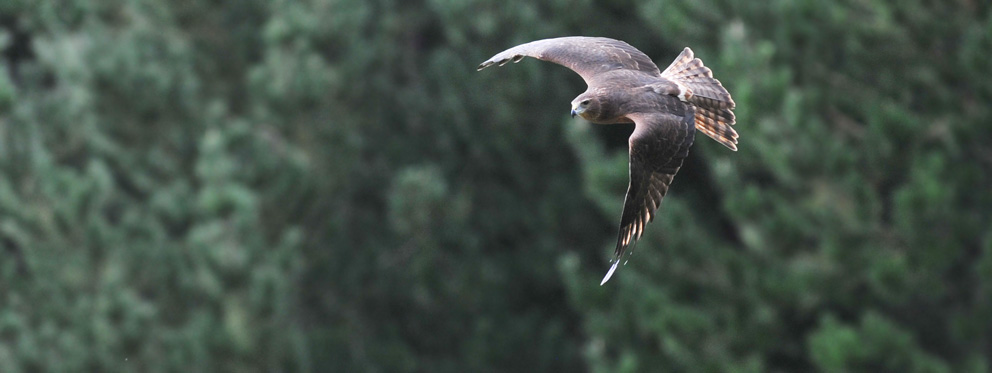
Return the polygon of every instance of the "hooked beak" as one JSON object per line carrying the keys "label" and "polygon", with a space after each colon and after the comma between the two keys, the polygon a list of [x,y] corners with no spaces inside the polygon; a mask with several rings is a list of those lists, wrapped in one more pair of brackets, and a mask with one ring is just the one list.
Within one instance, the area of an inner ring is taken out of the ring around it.
{"label": "hooked beak", "polygon": [[572,118],[574,118],[578,115],[581,115],[584,110],[577,105],[573,104],[572,108],[571,106],[571,111],[570,113]]}

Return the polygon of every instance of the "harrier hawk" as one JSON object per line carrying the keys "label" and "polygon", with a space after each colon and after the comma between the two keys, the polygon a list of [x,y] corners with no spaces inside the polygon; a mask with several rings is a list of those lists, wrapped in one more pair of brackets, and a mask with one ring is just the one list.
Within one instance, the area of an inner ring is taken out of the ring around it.
{"label": "harrier hawk", "polygon": [[646,223],[652,220],[675,175],[681,166],[694,139],[694,131],[699,130],[735,152],[738,135],[731,126],[735,123],[734,102],[727,91],[688,47],[663,72],[642,52],[622,41],[607,38],[587,37],[563,37],[530,42],[505,50],[479,65],[479,70],[495,64],[503,65],[510,61],[518,62],[527,56],[563,65],[578,73],[587,84],[588,89],[571,102],[571,113],[598,124],[635,123],[635,128],[629,139],[629,184],[620,221],[619,234],[612,266],[600,284],[605,284],[615,271],[625,251],[641,237]]}

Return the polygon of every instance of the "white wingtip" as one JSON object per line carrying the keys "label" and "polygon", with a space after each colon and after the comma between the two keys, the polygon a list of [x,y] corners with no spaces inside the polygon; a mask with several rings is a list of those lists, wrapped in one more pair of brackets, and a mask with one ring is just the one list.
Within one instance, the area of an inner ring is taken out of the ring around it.
{"label": "white wingtip", "polygon": [[614,272],[616,270],[619,263],[619,257],[617,260],[616,259],[608,272],[603,279],[600,285],[602,286],[603,285],[610,279]]}

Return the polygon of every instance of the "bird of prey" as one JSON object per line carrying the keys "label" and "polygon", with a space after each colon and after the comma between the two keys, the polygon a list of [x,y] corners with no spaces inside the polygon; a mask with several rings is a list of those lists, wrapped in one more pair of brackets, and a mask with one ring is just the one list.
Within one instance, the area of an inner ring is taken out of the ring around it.
{"label": "bird of prey", "polygon": [[496,63],[501,66],[510,61],[518,62],[527,56],[565,66],[579,74],[589,88],[571,102],[571,114],[599,124],[634,123],[635,127],[629,139],[629,184],[623,208],[613,263],[600,285],[610,279],[624,254],[643,234],[646,223],[652,221],[675,175],[681,166],[694,139],[695,129],[702,132],[733,151],[737,151],[738,135],[732,127],[735,123],[734,102],[728,92],[688,47],[662,72],[647,55],[623,41],[598,37],[561,37],[530,42],[513,47],[497,54],[478,66],[479,71]]}

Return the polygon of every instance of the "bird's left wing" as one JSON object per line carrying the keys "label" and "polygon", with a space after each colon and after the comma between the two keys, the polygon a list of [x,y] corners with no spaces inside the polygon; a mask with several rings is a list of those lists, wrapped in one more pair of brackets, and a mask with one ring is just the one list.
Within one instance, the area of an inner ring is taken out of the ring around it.
{"label": "bird's left wing", "polygon": [[477,67],[479,71],[494,64],[502,65],[510,61],[517,62],[527,56],[559,64],[569,68],[577,73],[589,84],[594,76],[604,72],[621,69],[639,71],[652,76],[660,76],[661,71],[651,60],[647,55],[625,42],[609,38],[595,37],[563,37],[539,40],[519,45],[497,54]]}
{"label": "bird's left wing", "polygon": [[615,253],[614,262],[601,284],[605,284],[613,274],[621,260],[623,255],[642,235],[646,224],[653,220],[655,214],[668,190],[673,179],[687,155],[694,138],[694,122],[692,112],[688,110],[683,116],[665,112],[639,113],[626,115],[635,123],[635,130],[629,139],[630,153],[629,165],[630,181],[623,208]]}

